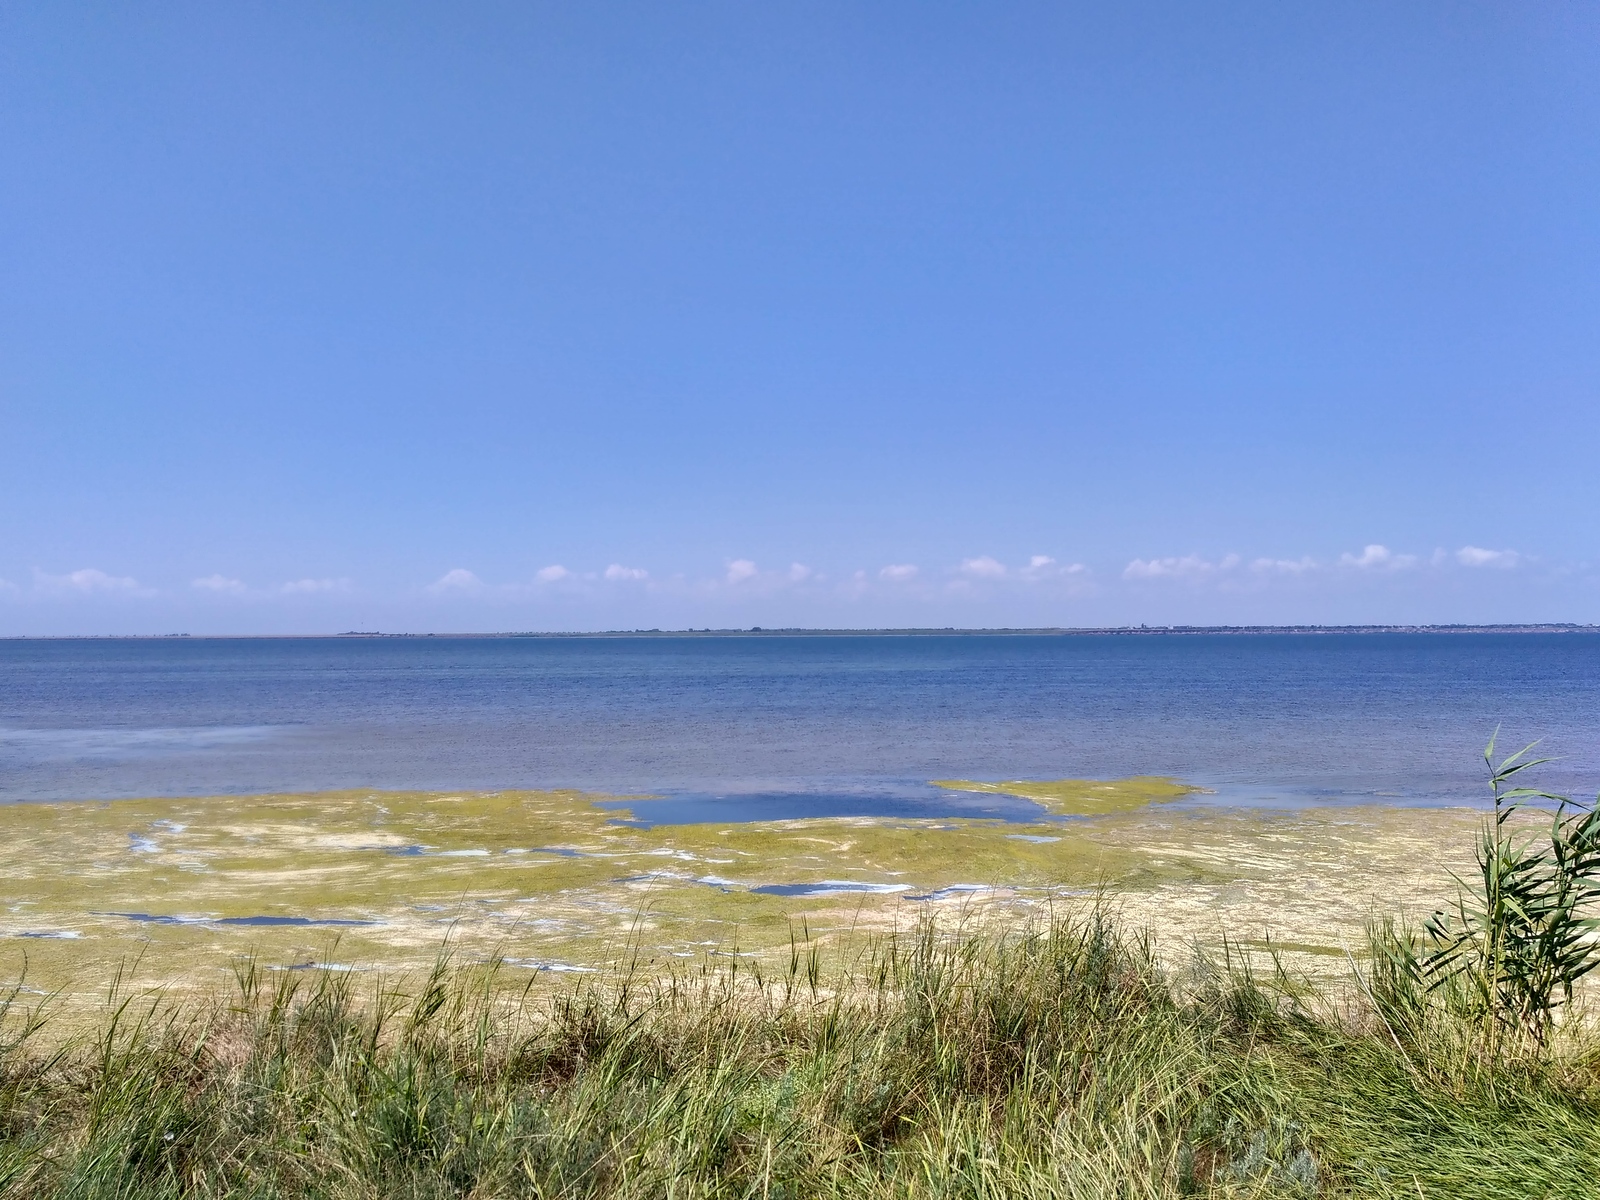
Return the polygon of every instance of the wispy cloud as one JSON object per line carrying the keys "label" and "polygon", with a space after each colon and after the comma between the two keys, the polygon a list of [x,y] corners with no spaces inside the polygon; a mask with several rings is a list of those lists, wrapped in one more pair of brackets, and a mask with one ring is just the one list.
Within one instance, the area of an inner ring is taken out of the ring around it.
{"label": "wispy cloud", "polygon": [[1416,566],[1418,561],[1416,555],[1392,553],[1386,546],[1379,544],[1368,544],[1359,556],[1347,552],[1341,556],[1339,565],[1364,570],[1392,570],[1407,569]]}
{"label": "wispy cloud", "polygon": [[305,578],[282,584],[278,590],[284,595],[297,596],[346,592],[351,590],[351,582],[347,579],[319,579]]}
{"label": "wispy cloud", "polygon": [[1253,560],[1250,565],[1252,571],[1262,574],[1274,574],[1296,576],[1304,575],[1319,569],[1319,564],[1309,556],[1304,556],[1299,559],[1277,559],[1263,557]]}
{"label": "wispy cloud", "polygon": [[1124,568],[1123,577],[1128,580],[1193,579],[1210,577],[1222,572],[1230,571],[1239,566],[1241,560],[1238,554],[1228,554],[1215,563],[1200,556],[1191,554],[1186,556],[1149,559],[1134,559]]}
{"label": "wispy cloud", "polygon": [[1516,550],[1491,550],[1469,545],[1461,548],[1457,551],[1455,557],[1461,565],[1474,568],[1485,567],[1508,569],[1516,567],[1523,558]]}
{"label": "wispy cloud", "polygon": [[[1474,571],[1515,579],[1554,578],[1561,572],[1600,579],[1600,569],[1584,563],[1564,565],[1510,548],[1488,548],[1474,544],[1407,554],[1373,542],[1353,551],[1259,556],[1185,554],[1125,560],[1122,568],[1059,560],[1050,554],[1012,555],[1010,564],[988,554],[950,560],[933,570],[902,561],[864,570],[827,571],[800,562],[762,567],[753,557],[711,562],[694,571],[657,573],[615,562],[603,568],[552,563],[512,582],[491,582],[465,567],[455,567],[406,596],[464,607],[526,607],[536,614],[542,607],[646,603],[692,611],[692,604],[741,606],[764,624],[767,610],[805,612],[810,605],[867,602],[884,604],[886,613],[908,605],[961,604],[970,609],[1096,598],[1113,614],[1119,594],[1129,601],[1242,597],[1254,604],[1324,593],[1331,597],[1373,594],[1401,587],[1408,596]],[[217,610],[280,606],[286,611],[336,602],[341,594],[358,592],[350,579],[306,577],[278,584],[254,583],[220,572],[173,583],[159,590],[94,566],[57,574],[37,569],[18,586],[0,578],[0,600],[12,621],[19,606],[125,605],[141,612],[151,597]]]}
{"label": "wispy cloud", "polygon": [[146,596],[155,594],[152,589],[141,588],[137,581],[130,577],[117,577],[95,568],[84,568],[61,575],[53,575],[36,569],[34,575],[36,588],[41,591],[59,594]]}
{"label": "wispy cloud", "polygon": [[1039,580],[1063,577],[1086,576],[1090,574],[1089,568],[1084,564],[1077,562],[1062,564],[1051,556],[1037,554],[1030,557],[1028,565],[1018,570],[1017,575],[1024,580]]}
{"label": "wispy cloud", "polygon": [[1320,560],[1306,554],[1296,558],[1258,557],[1248,562],[1248,575],[1236,569],[1244,565],[1238,555],[1232,553],[1214,562],[1198,555],[1131,560],[1123,571],[1125,581],[1170,580],[1209,581],[1227,591],[1268,586],[1272,579],[1311,579],[1341,571],[1368,574],[1376,577],[1391,573],[1445,567],[1453,560],[1464,567],[1512,569],[1534,561],[1514,549],[1493,550],[1470,545],[1460,548],[1453,555],[1440,548],[1427,557],[1409,553],[1399,553],[1380,543],[1369,543],[1359,553],[1345,552],[1335,560]]}
{"label": "wispy cloud", "polygon": [[483,581],[472,571],[462,568],[456,568],[448,571],[436,581],[427,587],[427,591],[434,594],[460,594],[482,592],[485,587]]}
{"label": "wispy cloud", "polygon": [[248,591],[247,586],[240,580],[217,574],[192,580],[191,587],[216,594],[241,595]]}
{"label": "wispy cloud", "polygon": [[997,579],[1005,577],[1007,573],[1006,567],[991,556],[985,555],[963,560],[959,568],[961,574],[974,579]]}

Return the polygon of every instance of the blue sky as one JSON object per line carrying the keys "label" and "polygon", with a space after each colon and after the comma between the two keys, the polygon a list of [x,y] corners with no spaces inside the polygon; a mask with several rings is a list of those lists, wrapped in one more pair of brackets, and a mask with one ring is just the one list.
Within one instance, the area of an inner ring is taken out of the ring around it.
{"label": "blue sky", "polygon": [[1532,3],[276,5],[13,5],[0,8],[0,633],[395,631],[778,625],[1087,625],[1143,623],[1600,620],[1600,9],[1586,3]]}

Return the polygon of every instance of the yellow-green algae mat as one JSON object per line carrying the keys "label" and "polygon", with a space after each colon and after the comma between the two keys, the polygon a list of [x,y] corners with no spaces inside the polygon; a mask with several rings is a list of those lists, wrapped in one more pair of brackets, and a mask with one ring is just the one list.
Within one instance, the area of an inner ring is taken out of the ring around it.
{"label": "yellow-green algae mat", "polygon": [[970,819],[829,819],[641,827],[579,792],[347,793],[8,805],[0,808],[0,981],[87,1000],[121,967],[152,987],[216,983],[247,953],[269,968],[408,968],[430,963],[446,939],[465,959],[503,955],[511,970],[583,970],[629,955],[665,962],[787,949],[793,931],[822,940],[904,926],[925,912],[1021,922],[1104,895],[1166,944],[1270,939],[1313,964],[1354,938],[1372,905],[1430,907],[1469,844],[1478,816],[1465,809],[1329,808],[1265,814],[1165,804],[1195,789],[1162,778],[1115,781],[939,781],[942,787],[1031,797],[1044,811],[1033,825]]}

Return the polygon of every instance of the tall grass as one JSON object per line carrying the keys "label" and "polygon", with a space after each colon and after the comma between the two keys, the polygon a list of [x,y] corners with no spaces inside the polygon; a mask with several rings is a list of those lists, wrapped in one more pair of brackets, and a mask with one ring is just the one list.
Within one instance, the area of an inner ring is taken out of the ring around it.
{"label": "tall grass", "polygon": [[1172,973],[1101,909],[1020,931],[934,926],[826,954],[799,937],[786,965],[656,973],[629,965],[546,992],[515,988],[495,967],[449,965],[409,987],[347,974],[274,974],[245,963],[234,994],[201,1006],[113,997],[99,1033],[49,1053],[37,1027],[0,1044],[0,1192],[17,1197],[1095,1197],[1579,1197],[1600,1191],[1600,1057],[1576,1020],[1564,1023],[1539,1059],[1482,1055],[1480,1026],[1442,1006],[1393,955],[1402,938],[1376,931],[1374,961],[1355,1000],[1317,999],[1275,970],[1259,978],[1237,957]]}

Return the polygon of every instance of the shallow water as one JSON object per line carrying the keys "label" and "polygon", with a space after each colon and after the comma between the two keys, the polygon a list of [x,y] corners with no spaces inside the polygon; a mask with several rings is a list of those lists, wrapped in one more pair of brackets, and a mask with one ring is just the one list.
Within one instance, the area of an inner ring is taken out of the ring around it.
{"label": "shallow water", "polygon": [[318,928],[371,926],[378,922],[364,920],[272,915],[223,917],[166,915],[137,912],[98,912],[90,915],[106,917],[119,917],[133,922],[166,925],[213,925],[228,926]]}
{"label": "shallow water", "polygon": [[1167,774],[1217,790],[1190,803],[1290,805],[1310,799],[1429,803],[1481,796],[1481,745],[1498,723],[1506,745],[1539,737],[1564,761],[1549,769],[1545,782],[1589,792],[1600,782],[1600,635],[1566,634],[729,636],[584,638],[174,639],[0,642],[0,800],[374,789],[573,788],[664,797],[632,808],[641,821],[735,820],[813,815],[1028,816],[1029,802],[929,788],[933,778],[1045,779]]}

